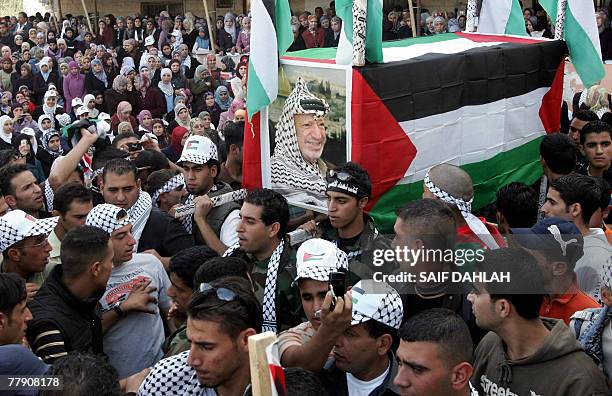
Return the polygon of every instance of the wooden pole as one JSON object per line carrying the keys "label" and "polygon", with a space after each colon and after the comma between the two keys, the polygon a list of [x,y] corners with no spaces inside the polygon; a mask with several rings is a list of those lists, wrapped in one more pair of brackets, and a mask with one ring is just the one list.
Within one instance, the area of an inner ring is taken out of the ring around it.
{"label": "wooden pole", "polygon": [[272,386],[271,379],[266,352],[266,348],[276,340],[276,334],[269,331],[263,333],[254,335],[248,338],[248,343],[251,378],[251,387],[253,396],[270,396],[272,391]]}
{"label": "wooden pole", "polygon": [[[207,0],[203,0],[203,3],[205,11],[207,24],[208,27],[209,39],[211,46],[211,50],[212,50],[214,54],[216,51],[216,47],[215,38],[212,33],[212,27],[207,4]],[[212,21],[212,23],[216,23],[216,21]]]}
{"label": "wooden pole", "polygon": [[410,13],[411,26],[412,34],[413,38],[417,37],[416,33],[417,29],[414,11],[413,5],[413,1],[412,0],[408,0],[409,13]]}
{"label": "wooden pole", "polygon": [[85,17],[90,30],[92,33],[93,35],[93,31],[91,23],[88,12],[86,7],[85,0],[81,0],[82,5],[85,13]]}
{"label": "wooden pole", "polygon": [[421,5],[420,0],[416,0],[417,14],[418,17],[416,22],[417,36],[420,36],[421,34]]}

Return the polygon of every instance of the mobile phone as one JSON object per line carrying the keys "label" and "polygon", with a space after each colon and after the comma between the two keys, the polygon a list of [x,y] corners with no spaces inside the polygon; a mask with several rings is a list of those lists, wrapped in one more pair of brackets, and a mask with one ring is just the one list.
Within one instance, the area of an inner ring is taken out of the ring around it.
{"label": "mobile phone", "polygon": [[330,289],[332,293],[332,303],[330,307],[330,311],[334,311],[336,299],[339,297],[343,297],[346,292],[346,272],[337,271],[331,273],[329,279],[329,283]]}
{"label": "mobile phone", "polygon": [[141,151],[142,149],[143,148],[141,143],[127,143],[127,147],[129,152],[137,151]]}

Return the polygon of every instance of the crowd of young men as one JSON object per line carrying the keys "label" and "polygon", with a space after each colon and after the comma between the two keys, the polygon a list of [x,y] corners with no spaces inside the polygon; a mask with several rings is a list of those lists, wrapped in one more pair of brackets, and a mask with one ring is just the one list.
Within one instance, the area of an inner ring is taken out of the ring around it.
{"label": "crowd of young men", "polygon": [[[240,196],[244,126],[243,65],[237,64],[231,81],[221,77],[215,59],[199,67],[179,41],[193,39],[198,49],[211,45],[201,23],[195,31],[192,17],[173,21],[164,14],[156,21],[117,20],[117,30],[100,26],[95,38],[118,48],[113,55],[106,47],[77,50],[78,40],[32,36],[34,43],[57,61],[39,60],[30,93],[27,74],[13,77],[7,69],[0,71],[0,88],[8,92],[5,81],[19,83],[14,94],[24,100],[0,99],[0,179],[0,375],[63,375],[63,389],[39,394],[103,395],[251,395],[250,337],[266,331],[275,333],[288,395],[432,395],[610,395],[612,360],[612,233],[611,224],[612,130],[610,112],[600,116],[579,102],[565,132],[546,135],[540,145],[541,178],[532,186],[515,181],[499,187],[492,213],[471,213],[476,193],[470,175],[462,168],[445,162],[427,170],[421,198],[398,206],[392,232],[384,234],[370,215],[374,187],[366,169],[356,163],[328,164],[321,158],[327,137],[325,119],[329,105],[311,93],[302,77],[284,105],[276,131],[276,147],[271,162],[272,188],[252,189]],[[293,32],[309,47],[334,45],[339,27],[331,9],[299,17]],[[249,39],[250,19],[242,17],[243,29],[236,29],[236,18],[226,16],[218,28],[218,43],[232,53]],[[89,70],[83,57],[67,67],[59,93],[49,87],[59,62],[55,44],[94,58]],[[97,97],[67,100],[83,76],[89,83],[106,84],[100,104]],[[407,19],[393,11],[385,23],[385,34],[396,38],[406,33]],[[291,206],[286,196],[293,194],[325,205],[325,216]],[[435,35],[459,26],[437,15],[426,30]],[[135,67],[145,53],[169,64],[167,69]],[[414,255],[411,262],[379,252],[451,252],[447,255]],[[14,38],[27,31],[28,16],[20,15],[13,25]],[[483,275],[468,281],[441,276],[446,273]],[[0,42],[14,48],[7,40],[7,24],[0,21]],[[16,61],[32,67],[20,45]],[[298,244],[288,234],[297,230],[308,237]],[[38,112],[39,120],[20,116]],[[64,34],[76,23],[67,19]],[[503,281],[485,282],[506,273]],[[151,92],[146,80],[157,80]]]}

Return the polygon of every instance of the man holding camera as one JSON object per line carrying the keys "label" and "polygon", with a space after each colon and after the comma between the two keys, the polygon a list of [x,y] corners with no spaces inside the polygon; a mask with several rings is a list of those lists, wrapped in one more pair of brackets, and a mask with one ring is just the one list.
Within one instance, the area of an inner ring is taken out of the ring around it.
{"label": "man holding camera", "polygon": [[[303,310],[309,320],[284,332],[279,335],[279,353],[283,367],[297,366],[315,372],[320,371],[329,357],[337,338],[350,326],[352,304],[350,294],[344,295],[346,288],[346,273],[348,265],[348,261],[346,253],[339,249],[332,242],[315,238],[304,242],[298,249],[296,258],[297,276],[293,283],[298,285]],[[332,292],[331,274],[338,275],[341,281],[339,287],[342,291],[338,293]]]}

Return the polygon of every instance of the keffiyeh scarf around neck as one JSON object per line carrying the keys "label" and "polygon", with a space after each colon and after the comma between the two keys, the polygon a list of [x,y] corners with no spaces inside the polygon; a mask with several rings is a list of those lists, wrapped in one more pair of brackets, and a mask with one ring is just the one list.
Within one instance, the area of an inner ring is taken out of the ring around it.
{"label": "keffiyeh scarf around neck", "polygon": [[152,209],[152,200],[150,196],[147,192],[140,190],[138,199],[134,205],[128,210],[128,215],[133,226],[132,231],[133,236],[136,241],[136,245],[134,247],[134,251],[137,251],[139,241],[149,217]]}
{"label": "keffiyeh scarf around neck", "polygon": [[[277,332],[276,311],[276,293],[278,272],[282,255],[284,248],[284,240],[281,239],[280,244],[276,247],[271,256],[268,264],[264,291],[263,304],[263,317],[262,330],[263,332],[268,331]],[[236,244],[227,249],[223,256],[224,257],[231,257],[240,248],[240,244],[236,242]]]}
{"label": "keffiyeh scarf around neck", "polygon": [[[191,215],[184,216],[181,220],[182,223],[189,234],[193,233],[193,214],[189,214]],[[190,194],[187,198],[183,204],[184,205],[188,205],[193,203],[194,201],[196,196],[194,194]],[[207,194],[217,191],[220,187],[218,187],[220,186],[215,184]]]}
{"label": "keffiyeh scarf around neck", "polygon": [[[277,126],[276,135],[276,145],[274,153],[271,159],[271,178],[272,188],[289,198],[293,197],[298,200],[305,202],[312,202],[318,206],[326,206],[326,183],[323,170],[324,165],[321,160],[314,164],[306,161],[301,154],[298,144],[295,127],[294,114],[312,114],[316,117],[323,117],[329,110],[328,104],[310,93],[304,80],[299,76],[296,86],[284,104]],[[316,105],[311,108],[308,104]],[[319,110],[322,105],[324,111]]]}

